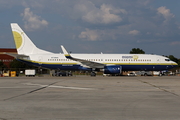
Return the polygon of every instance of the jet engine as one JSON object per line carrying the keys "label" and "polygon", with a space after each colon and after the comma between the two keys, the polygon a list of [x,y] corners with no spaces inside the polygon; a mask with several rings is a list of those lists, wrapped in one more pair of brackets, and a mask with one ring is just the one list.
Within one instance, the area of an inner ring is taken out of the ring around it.
{"label": "jet engine", "polygon": [[104,74],[121,74],[122,70],[122,66],[118,65],[112,65],[108,66],[105,66],[104,69]]}

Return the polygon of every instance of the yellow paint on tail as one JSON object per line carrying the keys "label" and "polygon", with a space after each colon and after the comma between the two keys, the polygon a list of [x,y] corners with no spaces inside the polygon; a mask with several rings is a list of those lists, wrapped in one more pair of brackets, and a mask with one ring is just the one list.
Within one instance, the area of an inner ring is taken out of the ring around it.
{"label": "yellow paint on tail", "polygon": [[16,48],[19,49],[21,47],[22,43],[22,38],[20,34],[18,32],[14,31],[13,30],[14,41],[15,39]]}

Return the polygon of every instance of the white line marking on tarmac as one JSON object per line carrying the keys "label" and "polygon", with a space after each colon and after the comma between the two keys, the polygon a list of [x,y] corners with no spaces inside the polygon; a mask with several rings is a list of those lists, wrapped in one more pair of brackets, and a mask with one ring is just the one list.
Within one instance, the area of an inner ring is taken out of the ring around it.
{"label": "white line marking on tarmac", "polygon": [[16,89],[27,88],[25,87],[20,87],[16,86],[18,87],[0,87],[0,89]]}
{"label": "white line marking on tarmac", "polygon": [[51,86],[39,84],[27,83],[23,83],[24,85],[37,86],[43,87],[56,88],[70,89],[84,90],[96,90],[93,88],[87,88],[73,87],[60,86],[50,85]]}

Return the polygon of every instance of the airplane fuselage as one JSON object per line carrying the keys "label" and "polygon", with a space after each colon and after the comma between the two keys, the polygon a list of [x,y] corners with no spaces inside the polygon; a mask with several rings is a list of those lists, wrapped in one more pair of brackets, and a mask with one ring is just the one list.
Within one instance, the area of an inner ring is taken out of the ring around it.
{"label": "airplane fuselage", "polygon": [[155,71],[168,70],[178,65],[174,62],[165,57],[157,55],[137,54],[69,54],[62,44],[61,47],[63,54],[55,54],[51,52],[40,49],[34,45],[34,44],[30,39],[19,26],[16,22],[11,24],[12,31],[14,38],[18,54],[17,55],[8,53],[10,54],[9,55],[13,56],[20,61],[33,65],[51,69],[70,70],[87,70],[92,71],[92,72],[91,76],[95,76],[95,72],[94,71],[103,69],[105,75],[106,74],[121,74],[123,70],[124,71]]}
{"label": "airplane fuselage", "polygon": [[[94,62],[97,63],[101,63],[105,65],[105,66],[112,65],[118,65],[122,67],[122,71],[156,71],[167,70],[172,68],[177,65],[172,61],[171,61],[165,57],[157,55],[137,54],[71,54],[71,56],[81,59]],[[67,70],[92,70],[87,66],[86,66],[79,62],[69,59],[68,59],[63,55],[65,54],[52,54],[48,55],[42,54],[44,55],[37,54],[35,55],[29,55],[29,57],[27,58],[21,58],[17,60],[19,60],[36,66],[40,66],[44,68],[54,69]],[[99,69],[103,69],[100,65]],[[95,67],[98,68],[98,66]]]}

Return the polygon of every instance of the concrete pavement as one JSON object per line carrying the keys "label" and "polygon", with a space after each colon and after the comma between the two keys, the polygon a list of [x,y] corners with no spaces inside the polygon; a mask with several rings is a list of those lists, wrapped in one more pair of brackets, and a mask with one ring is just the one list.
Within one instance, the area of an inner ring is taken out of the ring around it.
{"label": "concrete pavement", "polygon": [[0,120],[180,120],[180,77],[178,76],[147,77],[127,77],[123,76],[117,77],[105,77],[99,76],[95,77],[85,76],[76,76],[71,77],[30,77],[0,78]]}

